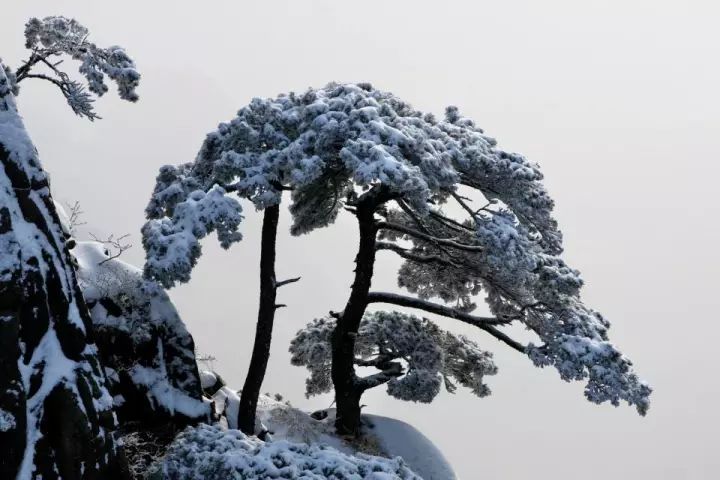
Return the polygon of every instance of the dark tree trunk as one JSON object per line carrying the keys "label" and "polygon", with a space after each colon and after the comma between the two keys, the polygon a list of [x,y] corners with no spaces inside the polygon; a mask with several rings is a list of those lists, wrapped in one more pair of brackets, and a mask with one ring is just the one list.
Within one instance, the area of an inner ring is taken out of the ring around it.
{"label": "dark tree trunk", "polygon": [[93,339],[92,325],[86,305],[80,292],[57,212],[50,195],[48,180],[20,118],[6,77],[0,65],[0,233],[0,478],[84,480],[128,478],[127,467],[113,437],[115,425],[112,404]]}
{"label": "dark tree trunk", "polygon": [[246,434],[251,435],[255,433],[256,410],[261,387],[266,371],[270,350],[275,312],[277,308],[276,301],[277,286],[275,274],[276,238],[279,214],[279,205],[275,205],[265,208],[262,229],[260,269],[260,299],[256,331],[253,350],[248,373],[241,394],[238,418],[239,428]]}
{"label": "dark tree trunk", "polygon": [[334,385],[337,413],[335,426],[338,434],[358,436],[360,432],[360,399],[364,389],[358,384],[354,366],[356,336],[368,303],[367,297],[371,286],[376,252],[376,239],[377,229],[374,214],[378,206],[392,198],[391,194],[383,187],[376,187],[364,195],[358,203],[356,212],[359,228],[359,246],[355,261],[356,265],[354,278],[349,299],[343,311],[337,318],[337,325],[332,336],[332,380]]}

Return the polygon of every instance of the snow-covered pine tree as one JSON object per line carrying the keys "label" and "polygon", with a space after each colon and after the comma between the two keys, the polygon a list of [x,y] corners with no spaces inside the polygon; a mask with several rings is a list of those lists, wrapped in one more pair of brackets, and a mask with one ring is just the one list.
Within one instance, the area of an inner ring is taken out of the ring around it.
{"label": "snow-covered pine tree", "polygon": [[[626,401],[645,414],[651,389],[633,373],[630,362],[607,339],[608,322],[579,300],[580,275],[561,260],[561,236],[552,214],[553,202],[545,190],[538,167],[520,155],[504,152],[470,120],[461,117],[455,107],[448,107],[444,121],[418,111],[397,97],[366,84],[330,84],[323,88],[269,99],[254,99],[236,118],[209,135],[194,165],[163,168],[149,210],[154,219],[144,227],[149,272],[159,278],[186,279],[199,254],[198,239],[215,229],[226,246],[238,239],[239,208],[228,205],[227,188],[239,191],[261,208],[278,203],[283,189],[291,189],[292,233],[298,235],[332,223],[343,208],[352,212],[358,221],[359,241],[353,286],[344,310],[335,314],[335,327],[330,337],[331,371],[338,412],[336,426],[341,433],[358,434],[360,427],[360,398],[365,389],[374,384],[356,376],[356,340],[369,303],[388,303],[449,317],[473,325],[529,357],[539,366],[553,365],[565,380],[587,380],[586,395],[593,403]],[[399,283],[417,297],[370,291],[377,251],[393,251],[407,261],[400,270]],[[540,345],[522,345],[497,327],[518,322],[538,334]],[[474,297],[483,290],[494,317],[473,316]],[[472,206],[468,197],[483,201],[480,207]],[[430,297],[438,297],[443,303],[429,302]],[[396,376],[384,375],[388,383]]]}
{"label": "snow-covered pine tree", "polygon": [[[275,274],[276,240],[281,195],[261,195],[265,188],[254,183],[267,181],[273,192],[282,192],[287,179],[281,176],[250,179],[244,166],[235,166],[227,163],[227,156],[238,155],[258,156],[283,139],[272,136],[272,131],[250,139],[246,128],[235,121],[228,125],[221,125],[218,130],[208,135],[195,161],[175,167],[167,165],[161,168],[154,191],[146,211],[149,220],[143,228],[143,243],[147,253],[145,275],[169,288],[177,282],[187,282],[201,252],[199,240],[213,231],[217,232],[221,244],[225,249],[242,238],[238,230],[242,218],[242,208],[236,197],[251,199],[259,210],[263,210],[263,220],[261,237],[259,306],[253,350],[247,376],[241,393],[238,421],[239,428],[248,435],[256,433],[256,408],[269,357],[275,311],[282,306],[276,303],[277,288],[300,279],[296,278],[278,281]],[[244,124],[259,127],[265,124],[271,111],[244,109],[241,113]]]}
{"label": "snow-covered pine tree", "polygon": [[[79,60],[92,88],[101,89],[104,73],[118,81],[124,96],[130,96],[135,84],[125,82],[129,74],[110,70],[120,54],[120,49],[81,51],[88,46],[81,41],[77,50],[64,50],[57,45],[73,45],[78,26],[72,28],[41,29],[40,46],[33,40],[35,28],[47,25],[33,19],[28,25],[28,46],[34,50],[32,59],[15,72],[0,62],[0,261],[0,452],[0,478],[35,479],[128,479],[127,466],[113,436],[115,421],[112,404],[93,338],[92,323],[77,281],[58,215],[50,194],[49,182],[18,112],[15,100],[20,80],[39,76],[29,72],[32,66],[64,52]],[[81,94],[80,84],[66,79],[58,70],[55,81],[77,113],[93,118],[89,96]],[[59,16],[49,22],[60,26]],[[129,58],[121,68],[130,69]]]}

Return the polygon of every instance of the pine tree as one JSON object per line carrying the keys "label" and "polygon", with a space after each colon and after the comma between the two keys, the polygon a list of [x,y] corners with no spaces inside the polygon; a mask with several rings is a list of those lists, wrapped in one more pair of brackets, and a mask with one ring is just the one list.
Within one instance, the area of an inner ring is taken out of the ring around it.
{"label": "pine tree", "polygon": [[[149,270],[160,277],[187,278],[199,254],[197,240],[215,228],[222,243],[237,241],[237,208],[228,208],[227,190],[238,191],[261,209],[279,203],[283,190],[291,190],[292,234],[299,235],[332,224],[341,210],[351,211],[357,221],[359,236],[353,285],[344,309],[332,315],[334,328],[329,338],[330,370],[337,406],[336,428],[343,434],[360,433],[360,399],[364,391],[378,382],[358,377],[355,370],[358,359],[357,343],[368,304],[387,303],[449,317],[474,326],[529,357],[538,366],[554,365],[564,380],[587,380],[586,395],[593,403],[626,401],[645,414],[651,389],[633,373],[630,362],[607,340],[608,321],[582,303],[578,294],[583,280],[561,258],[562,238],[552,214],[553,202],[543,185],[540,169],[521,155],[505,152],[469,119],[463,118],[455,107],[449,107],[443,120],[416,110],[397,97],[366,84],[330,84],[323,88],[269,99],[256,99],[239,111],[237,117],[209,135],[194,165],[163,168],[150,208],[154,218],[144,227]],[[399,273],[399,285],[416,296],[371,291],[376,254],[381,251],[394,252],[406,260]],[[521,344],[499,328],[512,323],[521,323],[536,334],[540,344]],[[399,377],[396,362],[376,362],[391,389]],[[483,292],[492,317],[474,315],[474,297]]]}

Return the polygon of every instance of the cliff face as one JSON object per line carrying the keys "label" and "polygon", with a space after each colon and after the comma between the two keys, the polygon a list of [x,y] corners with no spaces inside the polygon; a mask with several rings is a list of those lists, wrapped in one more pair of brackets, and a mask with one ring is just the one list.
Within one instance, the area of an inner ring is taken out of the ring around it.
{"label": "cliff face", "polygon": [[79,287],[58,214],[51,198],[48,180],[17,110],[12,85],[0,62],[0,246],[0,453],[0,478],[35,479],[113,479],[128,478],[125,463],[113,437],[115,425],[111,396],[108,391],[94,339],[91,319]]}

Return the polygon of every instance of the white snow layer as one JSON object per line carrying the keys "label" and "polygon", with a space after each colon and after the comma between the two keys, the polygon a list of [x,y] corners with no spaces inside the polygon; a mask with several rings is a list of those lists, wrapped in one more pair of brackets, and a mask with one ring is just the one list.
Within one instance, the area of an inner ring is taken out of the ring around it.
{"label": "white snow layer", "polygon": [[242,479],[343,480],[423,480],[409,469],[401,458],[390,459],[363,454],[347,455],[331,447],[294,443],[283,440],[268,442],[263,442],[253,437],[248,437],[238,430],[225,430],[218,426],[202,425],[186,429],[174,442],[160,466],[164,478],[171,480],[213,480]]}
{"label": "white snow layer", "polygon": [[[270,431],[270,441],[275,442],[281,441],[328,447],[347,455],[359,455],[372,454],[390,458],[401,457],[409,469],[424,480],[458,480],[452,467],[440,450],[424,435],[414,427],[399,420],[376,415],[363,415],[363,419],[369,424],[365,439],[359,443],[352,443],[336,435],[334,427],[335,409],[327,410],[328,416],[320,421],[312,417],[308,413],[267,395],[260,395],[257,408],[256,433],[263,431]],[[222,416],[225,424],[231,429],[237,428],[237,418],[239,394],[225,385],[213,397],[217,414]],[[216,378],[216,373],[201,370],[201,377]],[[387,477],[369,477],[380,479],[406,478],[391,475]],[[366,477],[346,477],[359,479]]]}
{"label": "white snow layer", "polygon": [[363,415],[364,419],[368,421],[373,427],[369,432],[379,440],[380,446],[389,457],[401,456],[411,468],[425,480],[456,480],[457,478],[450,464],[439,449],[424,435],[413,426],[399,420],[377,415]]}

